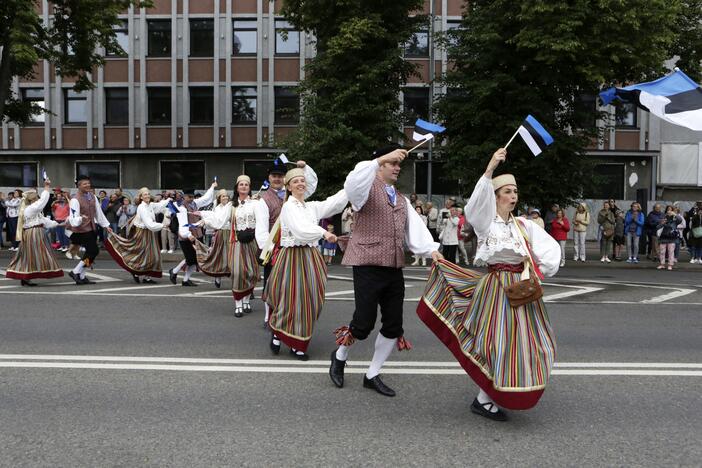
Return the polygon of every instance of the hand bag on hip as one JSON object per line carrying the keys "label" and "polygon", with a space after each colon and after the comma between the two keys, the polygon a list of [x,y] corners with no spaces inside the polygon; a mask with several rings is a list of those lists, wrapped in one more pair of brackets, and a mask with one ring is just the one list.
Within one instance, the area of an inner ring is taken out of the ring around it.
{"label": "hand bag on hip", "polygon": [[[514,308],[534,302],[538,301],[543,295],[543,289],[535,272],[532,262],[531,255],[528,255],[527,260],[524,261],[524,272],[522,277],[526,276],[528,277],[512,284],[507,287],[503,285],[498,272],[498,279],[501,285],[504,290],[510,305]],[[527,252],[531,250],[528,246],[528,241],[521,229],[519,224],[515,224],[522,240],[527,244]],[[519,223],[516,219],[512,218],[514,223]]]}

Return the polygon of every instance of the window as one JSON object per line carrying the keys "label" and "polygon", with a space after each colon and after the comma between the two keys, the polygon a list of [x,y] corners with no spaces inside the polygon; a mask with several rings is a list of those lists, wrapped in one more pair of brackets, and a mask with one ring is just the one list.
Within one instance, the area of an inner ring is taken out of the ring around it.
{"label": "window", "polygon": [[275,55],[298,55],[300,50],[299,32],[294,29],[291,24],[286,21],[276,20],[275,25],[276,34],[275,51]]}
{"label": "window", "polygon": [[247,175],[251,178],[251,187],[254,192],[258,191],[259,189],[268,178],[268,171],[271,165],[271,160],[277,155],[269,155],[271,159],[259,160],[244,160],[244,169],[243,173]]}
{"label": "window", "polygon": [[429,109],[429,88],[403,88],[403,106],[407,125],[413,125],[417,118],[428,119]]}
{"label": "window", "polygon": [[105,100],[106,106],[105,125],[128,125],[128,88],[105,88]]}
{"label": "window", "polygon": [[122,56],[128,54],[129,49],[128,20],[120,20],[119,24],[114,27],[115,37],[119,50],[114,50],[106,52],[108,56]]}
{"label": "window", "polygon": [[75,162],[76,175],[86,175],[90,177],[92,186],[96,188],[103,188],[107,189],[116,188],[121,186],[120,179],[120,162],[96,162],[92,161],[80,162]]}
{"label": "window", "polygon": [[255,123],[257,119],[256,109],[257,107],[257,100],[256,87],[232,87],[232,123],[237,124],[242,124]]}
{"label": "window", "polygon": [[190,124],[210,125],[213,124],[214,118],[214,102],[213,87],[189,87],[190,97]]}
{"label": "window", "polygon": [[[44,92],[43,88],[23,88],[21,91],[21,97],[22,101],[26,102],[30,102],[32,105],[36,105],[43,108],[45,107]],[[39,125],[45,123],[45,115],[42,111],[42,113],[30,115],[31,124]]]}
{"label": "window", "polygon": [[9,187],[37,187],[37,163],[4,163],[4,162],[0,164],[0,186]]}
{"label": "window", "polygon": [[211,19],[190,19],[190,57],[213,57],[214,53],[214,21]]}
{"label": "window", "polygon": [[176,188],[181,189],[191,189],[200,190],[205,188],[205,165],[204,161],[160,161],[160,187],[168,189]]}
{"label": "window", "polygon": [[427,29],[424,29],[413,34],[409,41],[404,44],[404,53],[405,57],[410,58],[429,57],[429,35]]}
{"label": "window", "polygon": [[448,20],[446,25],[445,36],[446,45],[450,48],[458,45],[458,34],[460,34],[460,30],[462,25],[462,20]]}
{"label": "window", "polygon": [[285,87],[275,87],[275,124],[294,124],[298,123],[300,110],[299,97],[295,88]]}
{"label": "window", "polygon": [[625,164],[599,164],[594,167],[594,173],[596,176],[598,183],[586,186],[583,195],[586,198],[603,199],[614,199],[619,200],[625,198],[624,188],[625,182]]}
{"label": "window", "polygon": [[148,90],[148,124],[171,124],[171,89],[167,87],[150,87]]}
{"label": "window", "polygon": [[583,94],[576,98],[575,105],[575,118],[578,123],[579,128],[584,129],[591,129],[596,127],[597,113],[597,106],[596,97],[591,94]]}
{"label": "window", "polygon": [[637,106],[633,103],[621,102],[616,105],[615,124],[616,127],[631,128],[637,128]]}
{"label": "window", "polygon": [[171,20],[147,20],[148,36],[148,57],[167,57],[171,55]]}
{"label": "window", "polygon": [[87,99],[86,94],[69,89],[64,89],[64,96],[65,122],[67,124],[85,124],[87,121]]}
{"label": "window", "polygon": [[257,25],[256,20],[235,20],[233,23],[233,55],[255,55],[257,51]]}

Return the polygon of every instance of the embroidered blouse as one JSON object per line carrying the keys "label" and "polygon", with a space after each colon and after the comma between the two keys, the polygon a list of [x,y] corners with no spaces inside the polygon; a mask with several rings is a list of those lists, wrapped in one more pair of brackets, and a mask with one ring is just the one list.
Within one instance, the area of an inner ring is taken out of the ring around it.
{"label": "embroidered blouse", "polygon": [[47,203],[50,197],[49,191],[44,190],[41,194],[38,200],[25,207],[24,212],[24,223],[23,225],[24,229],[42,225],[48,229],[55,227],[59,224],[43,215],[43,210]]}
{"label": "embroidered blouse", "polygon": [[308,246],[316,247],[319,241],[327,231],[318,224],[320,220],[341,212],[349,202],[345,190],[340,191],[323,201],[301,202],[292,196],[284,204],[280,214],[281,236],[280,247]]}
{"label": "embroidered blouse", "polygon": [[229,202],[225,204],[218,204],[210,211],[200,211],[201,218],[204,222],[206,227],[216,230],[231,230],[231,219],[232,203]]}

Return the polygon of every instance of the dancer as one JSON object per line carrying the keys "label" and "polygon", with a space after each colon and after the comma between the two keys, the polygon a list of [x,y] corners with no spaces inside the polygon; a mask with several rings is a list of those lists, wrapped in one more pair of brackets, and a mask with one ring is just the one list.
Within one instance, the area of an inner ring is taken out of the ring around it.
{"label": "dancer", "polygon": [[234,315],[238,318],[242,317],[244,313],[252,313],[250,299],[257,282],[259,274],[259,265],[257,256],[258,250],[255,240],[256,217],[257,205],[263,202],[251,199],[250,177],[246,175],[241,175],[237,178],[236,189],[237,194],[234,203],[234,211],[231,254],[232,276],[232,292],[235,303]]}
{"label": "dancer", "polygon": [[163,212],[171,199],[163,200],[159,202],[152,202],[149,188],[143,187],[137,192],[137,211],[132,223],[132,229],[125,239],[114,232],[108,234],[105,244],[105,248],[120,266],[132,274],[134,281],[138,284],[142,282],[147,283],[153,283],[153,278],[160,278],[162,274],[162,268],[161,255],[158,243],[158,237],[164,225],[155,221],[156,214]]}
{"label": "dancer", "polygon": [[[284,185],[284,178],[286,173],[285,164],[277,158],[268,170],[268,180],[269,188],[261,192],[261,203],[256,204],[256,227],[255,231],[256,241],[260,249],[264,248],[270,235],[271,230],[278,218],[285,200],[286,192]],[[318,180],[315,171],[303,161],[297,161],[296,166],[303,169],[307,186],[306,198],[312,195],[316,190]],[[264,267],[263,287],[265,292],[268,279],[273,265],[269,262]],[[265,307],[264,328],[269,324],[270,308],[263,295],[262,298]]]}
{"label": "dancer", "polygon": [[271,349],[275,355],[279,353],[281,341],[291,348],[290,352],[299,359],[305,361],[309,358],[306,353],[315,323],[320,314],[324,301],[327,276],[327,267],[317,247],[319,240],[323,238],[331,242],[336,242],[336,236],[319,225],[319,220],[341,212],[349,201],[346,192],[342,190],[323,201],[306,202],[307,187],[305,170],[298,167],[287,172],[285,179],[285,184],[289,197],[280,212],[280,249],[275,258],[270,277],[265,289],[266,299],[271,308],[269,323],[272,332]]}
{"label": "dancer", "polygon": [[44,229],[52,229],[60,224],[43,215],[43,210],[49,200],[50,194],[50,180],[46,179],[44,185],[44,189],[40,197],[35,189],[23,192],[21,203],[19,207],[19,212],[16,236],[21,241],[18,250],[6,270],[6,277],[20,280],[22,286],[37,286],[30,280],[40,278],[52,278],[61,277],[65,274],[56,261]]}
{"label": "dancer", "polygon": [[[533,221],[513,217],[512,213],[518,201],[517,184],[513,175],[505,174],[492,178],[493,172],[506,158],[507,151],[503,147],[494,153],[483,175],[477,183],[465,210],[466,214],[478,237],[476,265],[488,265],[488,273],[484,276],[442,261],[433,268],[423,297],[417,309],[418,315],[446,346],[450,349],[461,365],[481,389],[470,407],[472,412],[493,420],[503,421],[509,418],[501,408],[525,410],[536,405],[548,381],[555,357],[555,340],[536,277],[551,276],[558,271],[561,258],[560,247],[554,239]],[[506,288],[530,285],[533,293],[521,302],[509,296]]]}
{"label": "dancer", "polygon": [[354,229],[341,264],[353,266],[355,310],[349,326],[343,326],[336,330],[338,349],[331,354],[330,376],[333,383],[340,388],[344,385],[344,370],[350,347],[355,341],[366,339],[375,326],[379,305],[382,325],[375,342],[375,350],[371,364],[363,378],[363,387],[372,389],[386,396],[395,396],[395,391],[383,383],[379,375],[381,368],[397,343],[399,350],[411,348],[403,336],[403,305],[405,288],[402,268],[405,264],[405,244],[413,254],[438,260],[443,258],[431,233],[411,204],[395,187],[400,171],[400,164],[407,156],[407,152],[395,145],[377,150],[373,154],[375,159],[357,164],[354,170],[348,174],[344,186],[355,213]]}
{"label": "dancer", "polygon": [[[182,286],[192,287],[197,285],[190,280],[191,276],[197,269],[197,255],[194,245],[195,241],[201,241],[203,236],[203,231],[201,227],[203,223],[200,216],[196,214],[198,210],[212,203],[214,196],[214,190],[217,186],[216,180],[204,195],[198,199],[194,199],[194,190],[185,190],[183,204],[179,206],[172,204],[169,205],[177,211],[176,220],[178,224],[178,228],[179,244],[184,256],[184,260],[180,262],[177,266],[169,271],[169,276],[170,280],[173,284],[177,284],[177,275],[181,269],[185,268],[184,278],[182,282]],[[171,221],[173,224],[174,220],[172,215]]]}
{"label": "dancer", "polygon": [[209,247],[199,241],[194,244],[197,255],[198,267],[201,272],[208,276],[214,277],[215,287],[219,289],[221,285],[221,278],[230,276],[231,272],[230,255],[230,246],[232,207],[229,195],[226,189],[221,189],[217,193],[213,210],[196,212],[202,219],[204,226],[214,230],[212,241]]}
{"label": "dancer", "polygon": [[98,232],[98,226],[106,229],[108,233],[112,232],[108,221],[103,213],[97,197],[92,192],[91,179],[85,175],[79,175],[76,181],[78,191],[72,198],[70,202],[70,212],[68,220],[71,227],[71,234],[70,239],[72,244],[83,247],[85,250],[81,260],[69,275],[78,285],[94,284],[94,282],[87,279],[85,273],[85,268],[92,266],[99,252],[99,248],[97,244]]}

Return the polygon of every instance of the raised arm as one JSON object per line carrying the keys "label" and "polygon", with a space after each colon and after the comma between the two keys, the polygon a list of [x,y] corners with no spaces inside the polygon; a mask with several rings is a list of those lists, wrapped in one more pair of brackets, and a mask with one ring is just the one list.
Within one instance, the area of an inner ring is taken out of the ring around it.
{"label": "raised arm", "polygon": [[25,218],[30,218],[43,211],[44,208],[49,200],[50,194],[48,190],[44,189],[41,194],[38,200],[25,207],[24,212]]}
{"label": "raised arm", "polygon": [[373,160],[360,162],[356,166],[347,176],[344,186],[346,192],[354,210],[358,211],[364,206],[368,199],[370,190],[374,181],[380,166],[386,163],[401,163],[407,156],[407,150],[398,149]]}
{"label": "raised arm", "polygon": [[473,226],[474,230],[478,236],[483,236],[487,235],[490,226],[496,215],[496,199],[492,183],[492,176],[494,171],[501,162],[505,161],[507,152],[504,148],[499,148],[493,155],[483,175],[477,183],[469,200],[464,209],[466,220]]}
{"label": "raised arm", "polygon": [[306,190],[304,195],[305,199],[311,196],[315,193],[318,185],[318,177],[316,173],[310,166],[305,163],[303,167],[305,177],[306,185]]}
{"label": "raised arm", "polygon": [[203,196],[199,198],[194,200],[195,204],[198,209],[208,205],[212,203],[214,199],[214,190],[217,186],[217,182],[213,182],[213,183],[208,190]]}
{"label": "raised arm", "polygon": [[314,209],[318,219],[321,219],[329,217],[341,212],[348,203],[348,197],[344,189],[342,189],[334,195],[323,201],[312,202],[308,202],[308,205]]}

